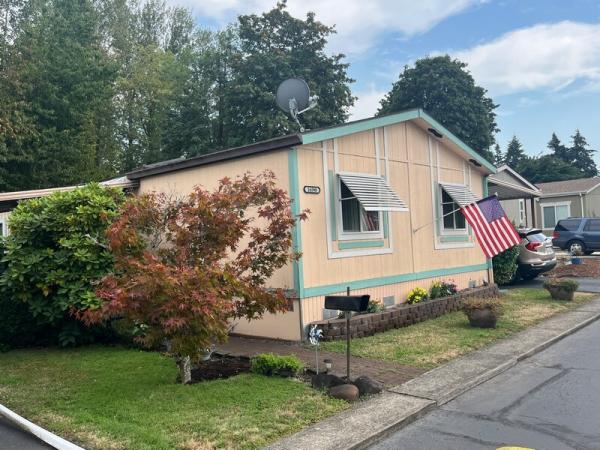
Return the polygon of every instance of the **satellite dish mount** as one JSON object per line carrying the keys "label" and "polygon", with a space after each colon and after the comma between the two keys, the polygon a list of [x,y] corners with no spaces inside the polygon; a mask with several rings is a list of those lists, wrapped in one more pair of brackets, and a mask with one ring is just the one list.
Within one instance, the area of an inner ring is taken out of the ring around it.
{"label": "satellite dish mount", "polygon": [[297,78],[291,78],[282,82],[277,89],[277,103],[280,108],[291,115],[291,116],[299,126],[301,132],[306,131],[299,120],[298,116],[303,113],[317,106],[318,96],[310,96],[309,88],[307,84],[303,79]]}

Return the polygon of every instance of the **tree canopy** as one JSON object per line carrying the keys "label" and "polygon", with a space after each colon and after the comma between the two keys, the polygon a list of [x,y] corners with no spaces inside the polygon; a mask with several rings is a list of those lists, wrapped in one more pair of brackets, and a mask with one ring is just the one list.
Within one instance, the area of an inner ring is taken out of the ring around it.
{"label": "tree canopy", "polygon": [[493,156],[489,149],[495,142],[494,134],[498,131],[495,110],[497,106],[488,95],[485,89],[477,85],[467,69],[467,64],[447,55],[418,59],[412,67],[406,66],[391,90],[381,102],[378,114],[386,114],[412,108],[422,108],[463,141],[483,156],[492,162]]}
{"label": "tree canopy", "polygon": [[329,55],[325,49],[333,28],[319,22],[312,13],[300,20],[287,13],[285,0],[262,15],[243,15],[223,31],[213,31],[196,26],[188,9],[167,6],[163,0],[44,0],[33,2],[11,0],[0,16],[0,191],[50,187],[104,179],[145,164],[180,156],[196,155],[277,136],[296,130],[297,126],[275,104],[275,92],[279,83],[289,77],[303,77],[319,99],[319,106],[302,117],[308,129],[344,122],[354,101],[349,88],[348,66],[340,54]]}

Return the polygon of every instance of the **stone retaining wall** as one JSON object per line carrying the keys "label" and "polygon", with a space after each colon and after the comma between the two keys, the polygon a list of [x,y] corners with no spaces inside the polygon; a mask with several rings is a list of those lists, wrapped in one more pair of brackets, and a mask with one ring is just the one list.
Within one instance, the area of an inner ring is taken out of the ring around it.
{"label": "stone retaining wall", "polygon": [[[481,298],[496,297],[500,295],[496,284],[463,290],[452,296],[430,300],[412,305],[402,304],[388,308],[381,312],[355,315],[350,320],[350,337],[355,338],[368,336],[391,329],[404,327],[443,315],[447,313],[459,310],[463,300],[476,297]],[[346,319],[332,319],[322,321],[313,322],[309,325],[316,325],[323,330],[323,341],[329,341],[346,338]]]}

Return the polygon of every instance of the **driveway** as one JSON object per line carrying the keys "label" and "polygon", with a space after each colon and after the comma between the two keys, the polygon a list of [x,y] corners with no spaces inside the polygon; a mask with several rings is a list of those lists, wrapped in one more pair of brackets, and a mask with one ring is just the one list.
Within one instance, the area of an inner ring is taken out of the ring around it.
{"label": "driveway", "polygon": [[597,321],[533,357],[523,361],[502,374],[462,395],[376,445],[371,449],[450,450],[485,450],[508,446],[549,450],[600,449],[600,348],[597,344],[600,339],[600,322]]}
{"label": "driveway", "polygon": [[15,427],[4,419],[0,417],[0,449],[5,450],[48,450],[52,448],[33,436]]}
{"label": "driveway", "polygon": [[[596,293],[600,293],[600,278],[568,278],[574,280],[579,283],[579,291],[584,292]],[[507,288],[510,289],[525,287],[543,287],[544,279],[539,277],[533,280],[527,281],[522,280]]]}

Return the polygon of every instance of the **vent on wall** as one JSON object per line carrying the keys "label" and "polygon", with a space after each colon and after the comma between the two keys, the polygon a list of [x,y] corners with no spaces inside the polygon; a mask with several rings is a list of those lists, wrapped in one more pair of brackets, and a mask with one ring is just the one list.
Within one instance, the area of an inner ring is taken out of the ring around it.
{"label": "vent on wall", "polygon": [[390,307],[395,305],[395,296],[386,296],[388,297],[384,297],[383,300],[384,307]]}
{"label": "vent on wall", "polygon": [[339,312],[338,310],[323,309],[323,320],[335,319],[338,318]]}

